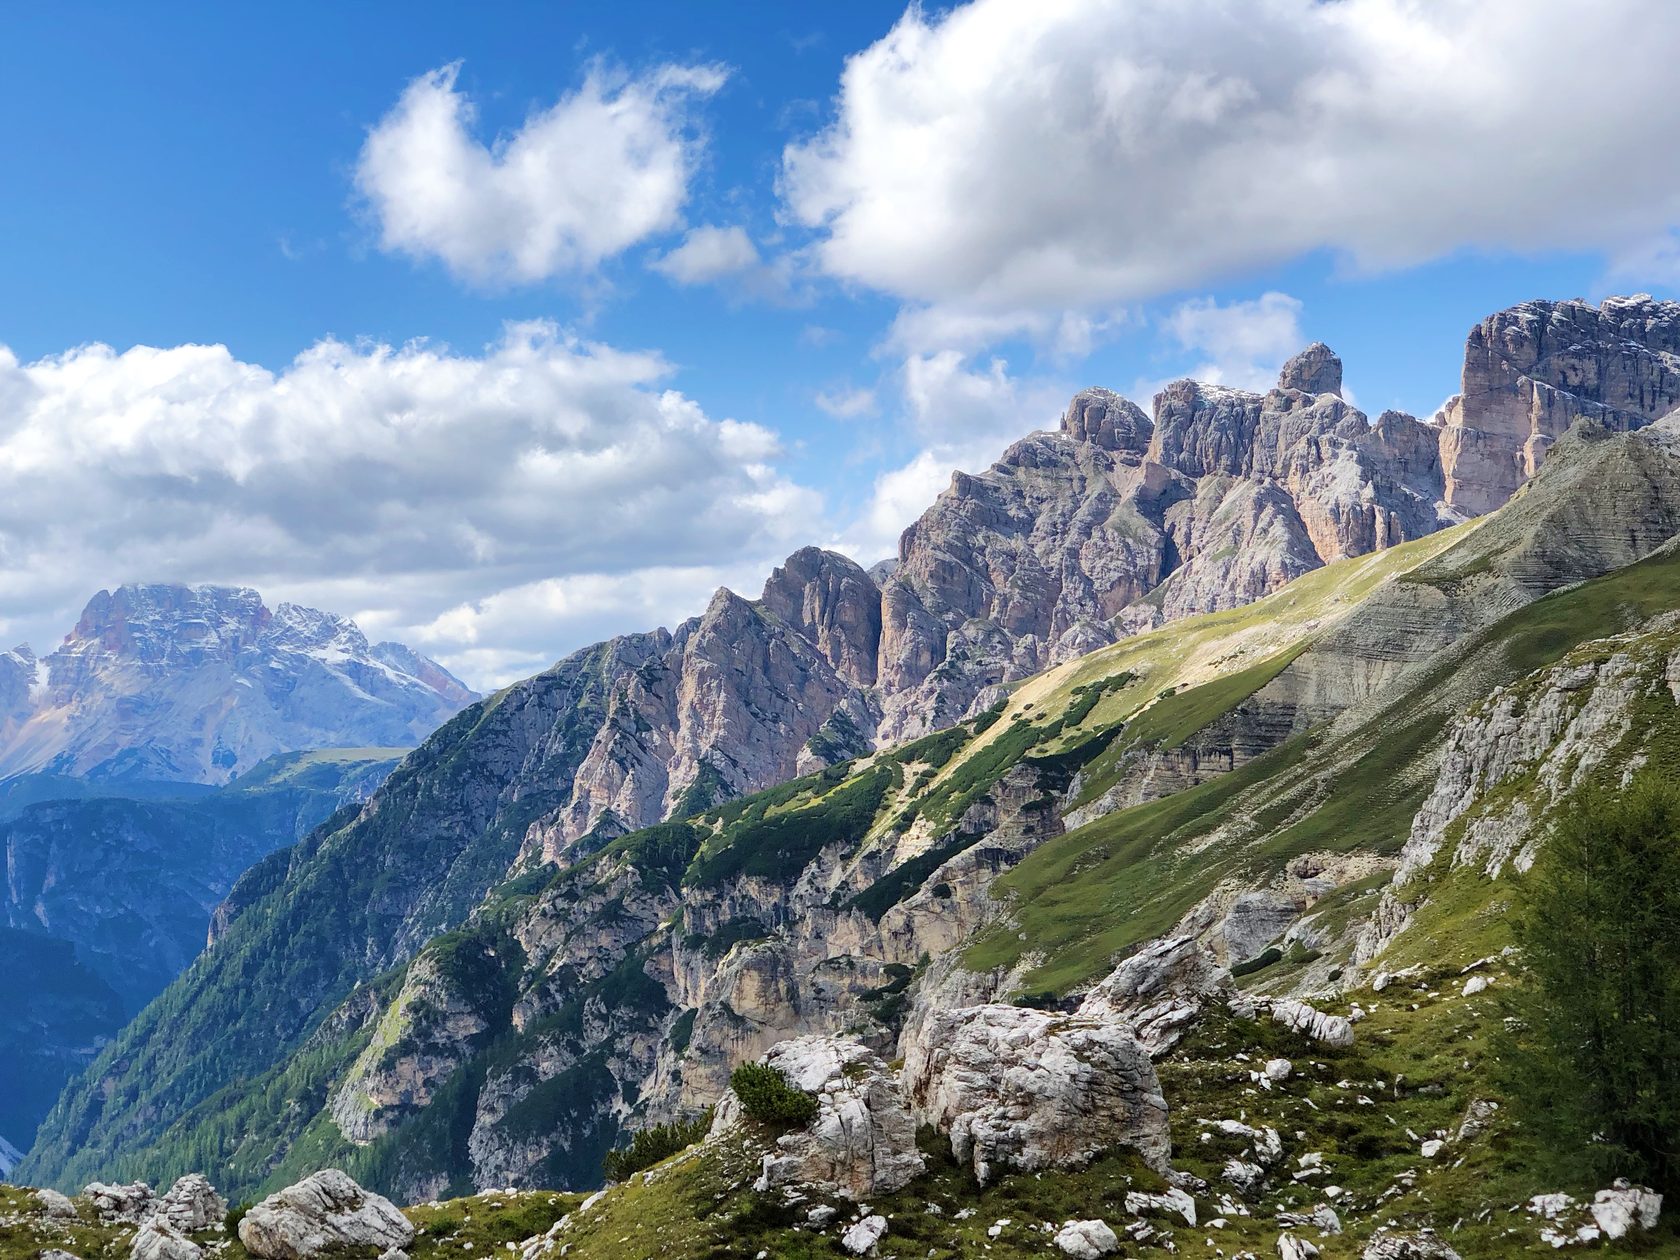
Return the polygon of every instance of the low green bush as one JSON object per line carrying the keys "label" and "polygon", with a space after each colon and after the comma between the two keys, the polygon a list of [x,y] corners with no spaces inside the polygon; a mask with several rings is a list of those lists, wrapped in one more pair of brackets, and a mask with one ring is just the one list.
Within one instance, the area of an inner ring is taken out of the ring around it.
{"label": "low green bush", "polygon": [[609,1151],[603,1161],[603,1171],[608,1181],[621,1182],[700,1141],[710,1128],[714,1109],[708,1108],[693,1118],[655,1126],[635,1132],[628,1146]]}
{"label": "low green bush", "polygon": [[790,1128],[805,1126],[816,1117],[818,1108],[815,1096],[793,1086],[779,1069],[765,1064],[747,1063],[736,1068],[730,1078],[731,1087],[739,1099],[745,1113],[751,1118],[768,1126]]}

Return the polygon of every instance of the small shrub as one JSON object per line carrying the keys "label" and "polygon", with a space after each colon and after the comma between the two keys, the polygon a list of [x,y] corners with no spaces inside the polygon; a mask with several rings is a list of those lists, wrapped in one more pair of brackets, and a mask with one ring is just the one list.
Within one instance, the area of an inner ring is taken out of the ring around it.
{"label": "small shrub", "polygon": [[1233,977],[1240,977],[1260,971],[1282,960],[1283,952],[1273,945],[1251,959],[1232,965],[1229,969]]}
{"label": "small shrub", "polygon": [[628,1146],[609,1151],[603,1161],[603,1171],[608,1181],[623,1182],[636,1173],[650,1167],[700,1141],[710,1128],[714,1110],[708,1108],[694,1118],[655,1126],[637,1131]]}
{"label": "small shrub", "polygon": [[816,1117],[818,1108],[815,1096],[793,1086],[779,1069],[764,1064],[746,1063],[736,1068],[730,1078],[731,1086],[749,1117],[768,1126],[790,1128],[804,1126]]}
{"label": "small shrub", "polygon": [[224,1220],[227,1235],[232,1238],[237,1238],[239,1225],[247,1214],[254,1206],[254,1200],[245,1200],[232,1207],[226,1212]]}

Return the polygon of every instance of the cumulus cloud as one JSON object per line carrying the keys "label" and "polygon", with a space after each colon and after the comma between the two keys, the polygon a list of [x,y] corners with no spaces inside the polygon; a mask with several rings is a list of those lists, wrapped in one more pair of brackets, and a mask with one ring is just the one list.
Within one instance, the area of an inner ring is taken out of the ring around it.
{"label": "cumulus cloud", "polygon": [[835,419],[847,420],[875,414],[879,407],[875,390],[867,388],[842,388],[817,392],[813,399],[819,409]]}
{"label": "cumulus cloud", "polygon": [[1680,90],[1671,71],[1680,50],[1680,14],[1664,0],[1604,0],[1585,21],[1576,0],[1263,0],[1235,6],[1224,0],[1060,0],[1038,5],[980,0],[944,13],[913,6],[886,36],[847,61],[830,126],[785,150],[780,189],[790,216],[817,232],[816,261],[832,276],[888,293],[908,303],[900,332],[907,344],[932,346],[966,323],[968,345],[1001,335],[1049,335],[1064,310],[1096,310],[1201,285],[1323,249],[1368,270],[1407,265],[1461,250],[1591,249],[1633,259],[1680,221],[1680,167],[1658,160],[1680,125]]}
{"label": "cumulus cloud", "polygon": [[454,274],[475,282],[532,282],[588,271],[640,241],[677,227],[702,146],[692,126],[692,105],[722,88],[728,72],[714,65],[665,65],[635,77],[594,66],[578,89],[530,116],[518,130],[488,142],[475,137],[476,106],[457,86],[459,63],[431,71],[410,82],[391,111],[370,131],[359,157],[354,179],[377,223],[383,249],[442,261]]}
{"label": "cumulus cloud", "polygon": [[761,265],[760,255],[745,230],[739,227],[701,226],[688,231],[681,244],[652,262],[652,268],[679,284],[690,285],[709,283],[756,269]]}
{"label": "cumulus cloud", "polygon": [[[524,624],[503,616],[493,645],[480,632],[451,636],[446,611],[549,580],[647,583],[650,570],[704,571],[725,557],[762,568],[815,534],[821,499],[779,472],[780,440],[762,426],[707,416],[694,401],[662,385],[669,368],[660,357],[575,340],[549,324],[523,324],[477,356],[430,347],[320,342],[278,373],[236,359],[222,345],[116,350],[95,344],[27,364],[0,349],[0,597],[13,625],[47,641],[98,586],[139,579],[241,582],[366,618],[375,632],[417,640],[482,683],[506,676],[475,671],[462,652],[495,650],[527,662],[550,659],[602,623],[584,598],[562,606],[530,602]],[[665,602],[662,617],[694,611]]]}
{"label": "cumulus cloud", "polygon": [[1179,304],[1162,319],[1162,328],[1184,350],[1205,357],[1187,374],[1198,381],[1260,391],[1274,387],[1282,363],[1307,344],[1300,326],[1301,302],[1292,296],[1274,291],[1255,299],[1221,303],[1212,298],[1193,299]]}

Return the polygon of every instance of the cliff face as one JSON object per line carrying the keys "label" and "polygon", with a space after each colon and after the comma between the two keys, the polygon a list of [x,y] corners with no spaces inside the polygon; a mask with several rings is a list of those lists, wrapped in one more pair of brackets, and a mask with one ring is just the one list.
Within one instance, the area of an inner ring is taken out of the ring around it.
{"label": "cliff face", "polygon": [[440,666],[396,643],[370,644],[350,620],[289,603],[270,610],[250,588],[138,584],[96,594],[60,647],[39,660],[24,646],[0,658],[0,778],[38,772],[104,779],[224,784],[272,755],[314,748],[411,747],[476,696]]}
{"label": "cliff face", "polygon": [[1606,299],[1597,307],[1581,301],[1530,301],[1487,317],[1467,338],[1461,393],[1444,408],[1441,448],[1448,502],[1468,515],[1498,508],[1536,470],[1549,448],[1578,418],[1589,417],[1613,429],[1637,428],[1680,407],[1680,304],[1640,296]]}

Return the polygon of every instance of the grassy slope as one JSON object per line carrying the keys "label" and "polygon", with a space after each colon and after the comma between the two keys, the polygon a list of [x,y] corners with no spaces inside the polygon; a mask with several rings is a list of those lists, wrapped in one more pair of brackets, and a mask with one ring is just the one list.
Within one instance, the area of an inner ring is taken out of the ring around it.
{"label": "grassy slope", "polygon": [[1543,598],[1495,623],[1449,663],[1428,674],[1350,733],[1302,736],[1233,773],[1164,799],[1109,814],[1042,846],[994,885],[994,894],[1011,899],[1014,923],[977,941],[965,957],[974,968],[1011,964],[1031,952],[1040,958],[1028,981],[1029,988],[1061,991],[1108,971],[1116,954],[1163,931],[1228,875],[1264,876],[1297,854],[1318,850],[1396,852],[1428,787],[1439,734],[1460,700],[1453,680],[1474,671],[1482,687],[1505,683],[1554,662],[1585,641],[1614,634],[1680,604],[1680,552],[1663,551],[1625,569]]}

